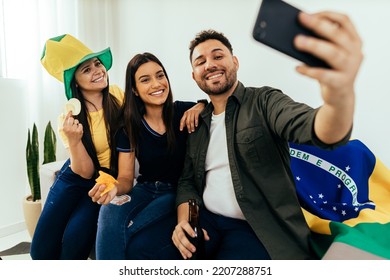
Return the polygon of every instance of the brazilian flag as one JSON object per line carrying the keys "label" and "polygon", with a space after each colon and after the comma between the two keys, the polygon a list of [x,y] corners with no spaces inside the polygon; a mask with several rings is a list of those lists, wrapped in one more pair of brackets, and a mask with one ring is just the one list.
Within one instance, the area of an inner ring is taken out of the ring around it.
{"label": "brazilian flag", "polygon": [[386,259],[390,259],[390,171],[360,140],[350,140],[347,145],[339,147],[334,150],[325,150],[312,146],[290,143],[291,166],[296,184],[297,192],[305,218],[313,234],[312,245],[319,258],[323,257],[332,242],[341,242]]}

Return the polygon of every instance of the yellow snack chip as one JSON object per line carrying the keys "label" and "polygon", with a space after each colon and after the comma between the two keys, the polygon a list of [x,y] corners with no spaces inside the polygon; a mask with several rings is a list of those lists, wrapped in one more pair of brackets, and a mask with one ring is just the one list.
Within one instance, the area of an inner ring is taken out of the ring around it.
{"label": "yellow snack chip", "polygon": [[108,174],[102,171],[99,171],[99,177],[95,179],[96,183],[107,185],[106,186],[105,190],[101,193],[101,197],[102,196],[111,190],[115,187],[115,183],[119,183],[118,182],[115,178]]}

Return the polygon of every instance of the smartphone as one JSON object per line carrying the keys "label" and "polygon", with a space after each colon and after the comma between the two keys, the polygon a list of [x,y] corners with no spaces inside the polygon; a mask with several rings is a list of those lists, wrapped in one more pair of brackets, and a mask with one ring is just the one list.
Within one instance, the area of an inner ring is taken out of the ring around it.
{"label": "smartphone", "polygon": [[281,0],[263,0],[261,4],[255,25],[253,31],[253,38],[257,41],[279,51],[304,63],[310,66],[316,67],[331,68],[328,64],[322,60],[308,53],[300,51],[293,46],[293,40],[296,35],[302,34],[319,38],[319,36],[301,25],[298,20],[299,9]]}

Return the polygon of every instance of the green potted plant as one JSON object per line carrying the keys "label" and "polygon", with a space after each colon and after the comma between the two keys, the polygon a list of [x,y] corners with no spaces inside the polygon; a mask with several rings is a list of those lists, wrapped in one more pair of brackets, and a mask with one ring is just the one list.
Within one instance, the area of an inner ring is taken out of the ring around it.
{"label": "green potted plant", "polygon": [[[40,166],[39,163],[39,151],[38,132],[35,122],[33,126],[32,135],[29,128],[28,133],[28,137],[26,149],[26,155],[27,171],[28,177],[31,193],[31,197],[32,201],[40,200],[41,198],[40,180],[39,171]],[[45,130],[44,141],[44,159],[43,164],[56,161],[56,136],[49,120]]]}
{"label": "green potted plant", "polygon": [[[23,207],[26,224],[31,237],[33,236],[36,224],[42,209],[41,201],[41,191],[39,169],[40,169],[39,158],[39,150],[38,131],[34,122],[32,132],[28,129],[28,136],[26,150],[27,173],[31,194],[25,197]],[[44,159],[43,164],[56,161],[56,137],[50,121],[49,121],[45,128],[44,143]]]}

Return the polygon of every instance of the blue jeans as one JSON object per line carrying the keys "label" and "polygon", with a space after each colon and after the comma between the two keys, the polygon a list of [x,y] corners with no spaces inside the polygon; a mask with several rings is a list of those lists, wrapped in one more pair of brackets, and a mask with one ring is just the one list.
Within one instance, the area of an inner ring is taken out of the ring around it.
{"label": "blue jeans", "polygon": [[58,174],[55,181],[51,187],[36,228],[32,241],[30,253],[32,259],[50,260],[53,259],[67,259],[72,260],[87,259],[94,245],[95,241],[97,226],[97,222],[100,205],[93,203],[91,199],[88,195],[88,192],[95,183],[95,179],[85,179],[74,173],[70,167],[70,162],[68,159],[65,163]]}
{"label": "blue jeans", "polygon": [[[176,188],[170,184],[158,182],[151,182],[137,183],[128,195],[130,196],[130,200],[122,204],[111,203],[101,207],[98,220],[98,228],[96,242],[96,258],[99,260],[120,260],[127,259],[126,253],[129,241],[135,233],[147,231],[148,226],[165,217],[171,215],[176,215],[175,206]],[[133,250],[129,246],[128,250]]]}
{"label": "blue jeans", "polygon": [[211,240],[205,242],[205,248],[208,259],[225,260],[269,260],[270,258],[269,254],[248,223],[249,222],[243,220],[230,218],[215,214],[203,208],[200,212],[200,221],[202,228],[206,229]]}
{"label": "blue jeans", "polygon": [[177,214],[176,211],[168,215],[156,222],[150,225],[142,231],[139,232],[133,235],[132,239],[129,241],[127,249],[127,259],[132,260],[182,260],[182,257],[179,251],[172,242],[172,234],[177,224]]}
{"label": "blue jeans", "polygon": [[[247,222],[242,220],[230,218],[215,214],[203,208],[200,212],[200,223],[202,228],[207,230],[210,240],[205,242],[206,259],[218,260],[269,260],[270,256]],[[174,245],[171,239],[174,228],[177,223],[175,217],[170,216],[147,228],[148,230],[134,236],[129,245],[129,249],[132,248],[135,250],[128,250],[128,255],[129,259],[146,259],[151,260],[174,259],[182,259],[178,250]]]}

